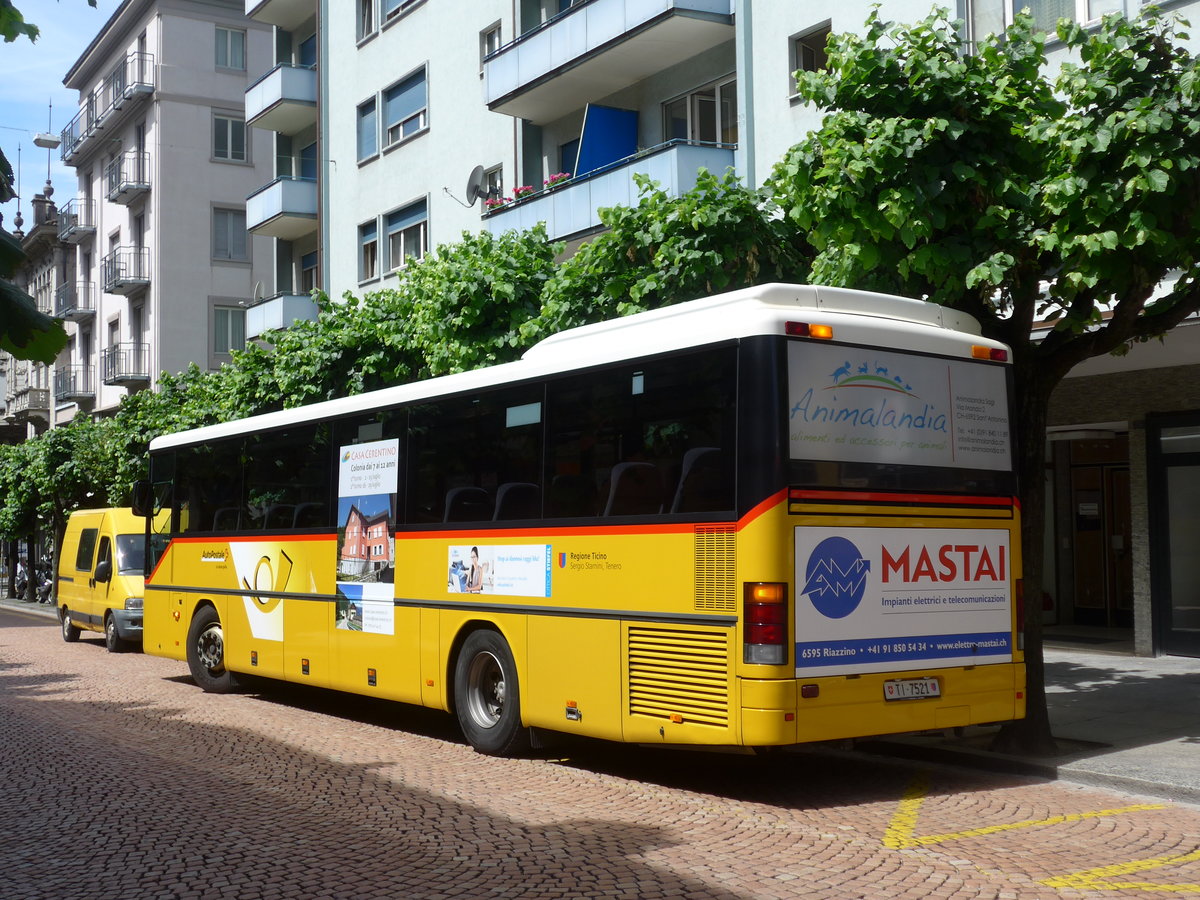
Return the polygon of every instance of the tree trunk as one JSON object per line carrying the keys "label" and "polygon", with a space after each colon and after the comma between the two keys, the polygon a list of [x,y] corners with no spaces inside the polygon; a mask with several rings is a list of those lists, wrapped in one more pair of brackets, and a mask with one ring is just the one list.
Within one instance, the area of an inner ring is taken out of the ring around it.
{"label": "tree trunk", "polygon": [[1017,416],[1016,450],[1022,525],[1022,561],[1024,608],[1024,650],[1027,678],[1025,719],[1003,726],[993,744],[993,749],[1037,755],[1055,755],[1058,749],[1053,739],[1046,701],[1043,647],[1043,592],[1045,509],[1045,446],[1049,396],[1058,380],[1039,370],[1036,357],[1018,361],[1014,367]]}

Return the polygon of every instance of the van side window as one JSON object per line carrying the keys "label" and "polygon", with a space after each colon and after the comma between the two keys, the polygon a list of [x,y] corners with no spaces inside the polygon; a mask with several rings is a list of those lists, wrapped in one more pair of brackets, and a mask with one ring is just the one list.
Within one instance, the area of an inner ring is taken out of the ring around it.
{"label": "van side window", "polygon": [[75,566],[78,571],[91,571],[93,556],[97,539],[98,529],[94,528],[81,529]]}
{"label": "van side window", "polygon": [[97,556],[96,565],[98,566],[100,562],[108,561],[111,567],[112,551],[111,542],[108,536],[101,538],[99,551]]}

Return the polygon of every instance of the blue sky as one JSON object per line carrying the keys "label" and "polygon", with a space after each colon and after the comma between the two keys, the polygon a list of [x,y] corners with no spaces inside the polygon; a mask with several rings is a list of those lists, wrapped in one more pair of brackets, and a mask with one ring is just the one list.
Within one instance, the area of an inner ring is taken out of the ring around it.
{"label": "blue sky", "polygon": [[[99,0],[93,9],[85,0],[16,0],[15,4],[28,21],[38,26],[42,33],[34,44],[22,36],[12,43],[0,43],[0,146],[16,173],[20,144],[21,208],[28,223],[30,216],[29,200],[44,186],[47,173],[47,151],[33,145],[33,134],[50,129],[56,136],[78,111],[78,93],[63,88],[63,77],[120,4],[120,0]],[[49,151],[51,179],[55,188],[54,200],[60,204],[76,195],[75,171],[62,165],[56,149]],[[0,207],[4,217],[4,227],[11,230],[17,207],[15,199]]]}

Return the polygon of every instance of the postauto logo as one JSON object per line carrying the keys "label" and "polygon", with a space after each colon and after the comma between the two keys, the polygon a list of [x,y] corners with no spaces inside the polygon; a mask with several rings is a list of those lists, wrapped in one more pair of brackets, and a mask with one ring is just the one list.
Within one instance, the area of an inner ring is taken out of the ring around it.
{"label": "postauto logo", "polygon": [[827,618],[840,619],[849,615],[860,605],[865,592],[870,565],[853,542],[843,537],[835,536],[821,541],[811,552],[806,565],[805,584],[801,594],[807,595],[817,610]]}

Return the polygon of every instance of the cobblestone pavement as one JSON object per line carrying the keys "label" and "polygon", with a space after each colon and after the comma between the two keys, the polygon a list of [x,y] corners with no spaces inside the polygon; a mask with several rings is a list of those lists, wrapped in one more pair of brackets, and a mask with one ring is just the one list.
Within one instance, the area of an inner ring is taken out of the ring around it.
{"label": "cobblestone pavement", "polygon": [[52,621],[4,609],[0,615],[0,900],[72,900],[76,898],[592,898],[771,900],[778,898],[1121,898],[1200,893],[1200,807],[1040,780],[813,751],[758,758],[642,749],[589,742],[569,753],[501,761],[476,754],[461,742],[450,717],[431,711],[288,687],[237,695],[205,695],[192,684],[184,664],[137,654],[107,654],[98,635],[65,645]]}

